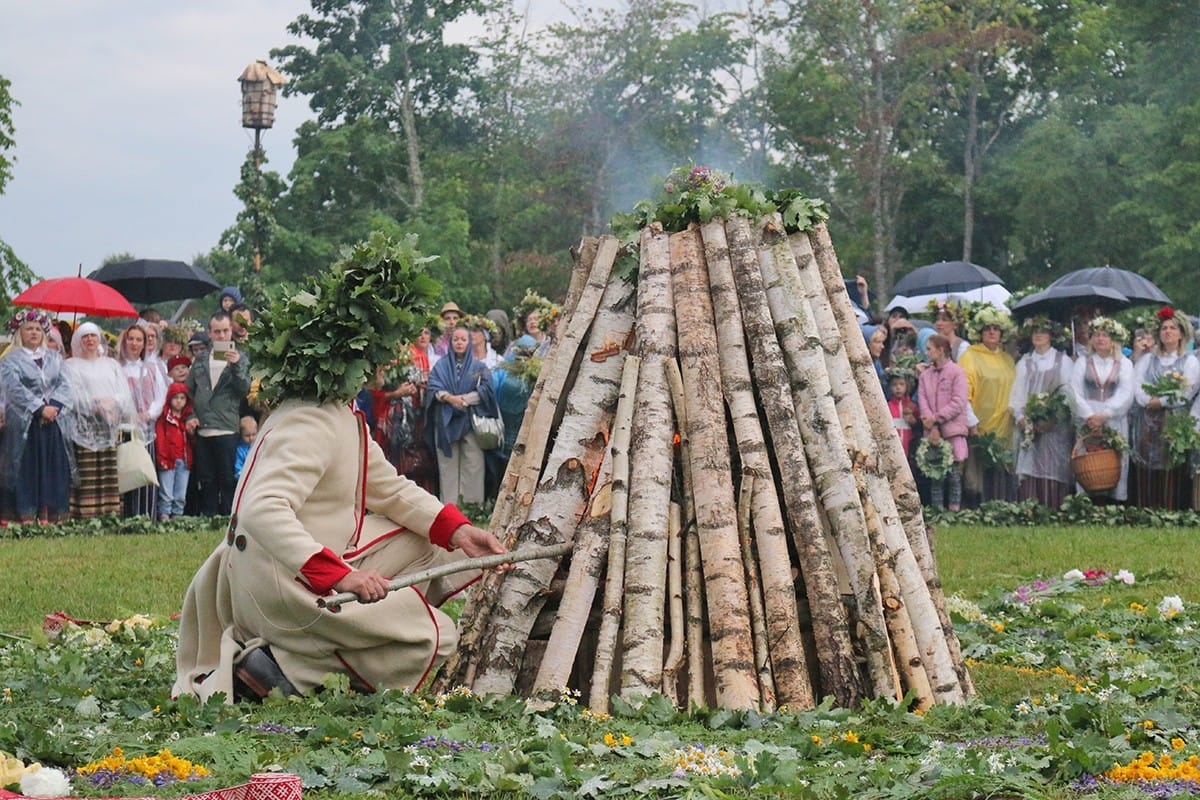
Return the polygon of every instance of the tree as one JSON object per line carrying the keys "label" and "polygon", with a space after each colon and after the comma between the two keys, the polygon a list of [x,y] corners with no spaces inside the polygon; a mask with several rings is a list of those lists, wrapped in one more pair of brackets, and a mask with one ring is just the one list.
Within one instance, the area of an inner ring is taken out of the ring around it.
{"label": "tree", "polygon": [[936,96],[942,127],[954,131],[953,139],[961,143],[961,196],[962,204],[961,259],[971,261],[976,221],[975,189],[988,150],[1010,123],[1029,107],[1027,89],[1032,81],[1021,52],[1036,40],[1031,27],[1032,10],[1024,0],[973,0],[964,3],[922,2],[913,21],[919,58],[926,59],[935,78],[944,78]]}
{"label": "tree", "polygon": [[393,186],[404,186],[400,196],[408,210],[419,210],[424,203],[426,186],[422,158],[422,128],[441,118],[439,134],[448,133],[457,114],[456,108],[469,91],[476,58],[470,47],[445,42],[446,27],[465,15],[487,11],[487,0],[446,3],[423,0],[367,0],[351,4],[328,0],[313,0],[314,15],[302,14],[287,27],[290,33],[317,41],[313,50],[297,44],[271,52],[281,60],[281,69],[293,77],[283,92],[307,95],[322,130],[366,118],[384,124],[404,142],[404,175],[392,174]]}
{"label": "tree", "polygon": [[872,280],[877,291],[887,294],[898,264],[897,229],[901,206],[915,171],[930,156],[921,131],[934,91],[928,72],[914,54],[914,44],[906,30],[911,4],[896,0],[831,0],[822,3],[788,2],[783,18],[767,21],[772,27],[783,26],[790,32],[783,47],[769,54],[764,76],[764,110],[773,125],[775,147],[795,166],[780,172],[794,184],[829,194],[832,209],[867,246],[848,246],[851,264],[859,253],[870,259]]}
{"label": "tree", "polygon": [[[16,147],[15,130],[12,117],[12,109],[19,104],[11,95],[10,90],[11,82],[0,74],[0,194],[3,194],[5,188],[12,176],[12,168],[16,160],[7,153]],[[35,281],[37,277],[28,266],[18,258],[15,252],[4,240],[0,238],[0,279],[6,294],[5,306],[7,306],[7,298],[18,293]]]}

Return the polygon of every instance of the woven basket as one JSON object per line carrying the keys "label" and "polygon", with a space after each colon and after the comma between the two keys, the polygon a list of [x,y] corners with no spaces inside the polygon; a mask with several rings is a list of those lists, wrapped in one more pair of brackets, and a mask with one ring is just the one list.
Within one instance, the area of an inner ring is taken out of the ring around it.
{"label": "woven basket", "polygon": [[1101,493],[1110,491],[1116,487],[1120,479],[1121,467],[1121,459],[1117,451],[1109,449],[1087,452],[1074,456],[1071,461],[1074,474],[1078,483],[1089,493]]}

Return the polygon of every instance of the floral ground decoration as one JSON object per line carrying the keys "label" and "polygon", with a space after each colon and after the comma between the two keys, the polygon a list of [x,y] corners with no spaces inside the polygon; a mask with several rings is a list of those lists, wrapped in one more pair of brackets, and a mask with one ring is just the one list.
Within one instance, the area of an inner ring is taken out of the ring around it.
{"label": "floral ground decoration", "polygon": [[[669,797],[958,798],[981,797],[1167,797],[1200,794],[1200,747],[1196,609],[1170,592],[1170,579],[1091,567],[1007,587],[982,601],[948,598],[972,673],[986,690],[966,708],[937,707],[920,717],[899,703],[875,700],[854,711],[831,707],[768,714],[702,709],[679,713],[660,697],[615,705],[613,715],[593,713],[568,689],[541,703],[513,697],[479,697],[464,689],[438,696],[393,693],[359,696],[337,679],[314,697],[232,705],[169,699],[176,629],[174,622],[135,617],[106,626],[66,626],[55,638],[4,638],[0,653],[0,755],[5,781],[36,764],[63,771],[75,796],[183,796],[244,781],[253,773],[278,770],[300,774],[306,797],[360,796],[370,791],[395,796]],[[1144,589],[1145,601],[1114,605],[1105,595],[1118,584]]]}

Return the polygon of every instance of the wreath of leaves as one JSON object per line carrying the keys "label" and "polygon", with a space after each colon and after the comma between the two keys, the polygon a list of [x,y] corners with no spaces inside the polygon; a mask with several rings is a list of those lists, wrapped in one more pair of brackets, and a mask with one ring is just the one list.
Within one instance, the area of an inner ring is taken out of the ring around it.
{"label": "wreath of leaves", "polygon": [[955,466],[953,450],[949,442],[943,439],[935,445],[927,438],[923,438],[918,445],[915,456],[915,463],[920,472],[930,479],[939,481],[945,478]]}
{"label": "wreath of leaves", "polygon": [[323,402],[347,402],[374,379],[376,366],[395,360],[397,343],[415,339],[431,313],[441,290],[440,284],[426,273],[426,265],[437,256],[422,256],[417,249],[417,236],[410,235],[398,240],[376,231],[366,240],[343,250],[341,259],[325,272],[309,278],[299,287],[281,286],[267,292],[267,303],[250,327],[250,337],[244,349],[250,354],[251,373],[262,381],[262,394],[270,404],[293,397]]}

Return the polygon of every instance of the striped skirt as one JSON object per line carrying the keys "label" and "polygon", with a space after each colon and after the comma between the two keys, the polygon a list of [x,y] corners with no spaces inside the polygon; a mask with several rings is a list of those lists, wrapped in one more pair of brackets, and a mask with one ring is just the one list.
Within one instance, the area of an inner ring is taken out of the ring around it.
{"label": "striped skirt", "polygon": [[78,473],[78,481],[72,492],[70,505],[72,518],[83,518],[107,515],[119,515],[122,509],[121,496],[118,490],[118,477],[115,447],[94,451],[75,445],[75,454]]}

